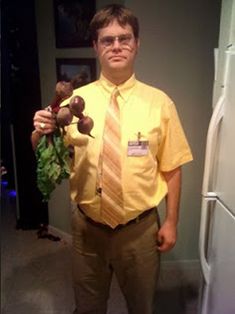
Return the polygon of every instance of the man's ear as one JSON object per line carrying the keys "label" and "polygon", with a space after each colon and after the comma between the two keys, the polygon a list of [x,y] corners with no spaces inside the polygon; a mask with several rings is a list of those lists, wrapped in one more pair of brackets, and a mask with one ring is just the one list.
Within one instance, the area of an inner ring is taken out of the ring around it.
{"label": "man's ear", "polygon": [[97,54],[98,49],[97,44],[97,43],[94,39],[92,43],[93,43],[93,48],[96,54]]}
{"label": "man's ear", "polygon": [[137,55],[139,50],[140,44],[140,39],[138,39],[140,38],[136,39],[136,46],[137,44],[136,55]]}
{"label": "man's ear", "polygon": [[140,44],[140,39],[138,37],[137,42],[137,47],[139,50]]}

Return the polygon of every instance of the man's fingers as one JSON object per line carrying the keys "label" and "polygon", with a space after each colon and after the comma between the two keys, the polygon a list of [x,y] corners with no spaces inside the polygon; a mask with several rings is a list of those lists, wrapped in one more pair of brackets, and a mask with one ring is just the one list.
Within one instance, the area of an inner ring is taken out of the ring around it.
{"label": "man's fingers", "polygon": [[34,117],[34,127],[38,132],[42,134],[46,134],[50,133],[54,131],[56,125],[55,120],[51,112],[44,110],[40,110],[38,111],[37,111]]}
{"label": "man's fingers", "polygon": [[161,252],[165,252],[171,250],[174,246],[176,242],[173,238],[169,239],[159,233],[157,236],[157,249]]}

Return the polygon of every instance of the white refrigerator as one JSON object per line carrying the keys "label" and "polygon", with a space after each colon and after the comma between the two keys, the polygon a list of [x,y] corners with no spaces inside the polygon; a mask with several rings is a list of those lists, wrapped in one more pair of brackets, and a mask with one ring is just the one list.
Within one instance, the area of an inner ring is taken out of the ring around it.
{"label": "white refrigerator", "polygon": [[202,199],[200,233],[199,246],[201,267],[203,278],[200,293],[199,307],[198,314],[235,314],[235,39],[235,0],[223,0],[222,3],[219,44],[219,48],[216,55],[216,69],[213,100],[213,112],[208,131],[202,191]]}

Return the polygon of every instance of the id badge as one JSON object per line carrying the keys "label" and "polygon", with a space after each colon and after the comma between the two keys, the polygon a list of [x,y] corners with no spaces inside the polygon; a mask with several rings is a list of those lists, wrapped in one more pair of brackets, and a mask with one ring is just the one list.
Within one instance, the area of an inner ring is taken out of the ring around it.
{"label": "id badge", "polygon": [[130,156],[146,156],[148,154],[149,146],[149,142],[145,140],[141,140],[137,141],[128,141],[128,150],[127,155]]}

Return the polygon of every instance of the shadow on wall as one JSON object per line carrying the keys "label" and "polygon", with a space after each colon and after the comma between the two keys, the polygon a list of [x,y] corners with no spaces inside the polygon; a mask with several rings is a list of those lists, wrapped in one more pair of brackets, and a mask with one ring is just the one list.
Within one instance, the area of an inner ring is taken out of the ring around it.
{"label": "shadow on wall", "polygon": [[196,268],[189,267],[184,269],[180,265],[174,264],[170,266],[163,266],[163,269],[161,269],[160,276],[158,284],[158,292],[156,308],[157,309],[156,313],[161,314],[197,314],[197,308],[199,295],[200,277],[200,270]]}

